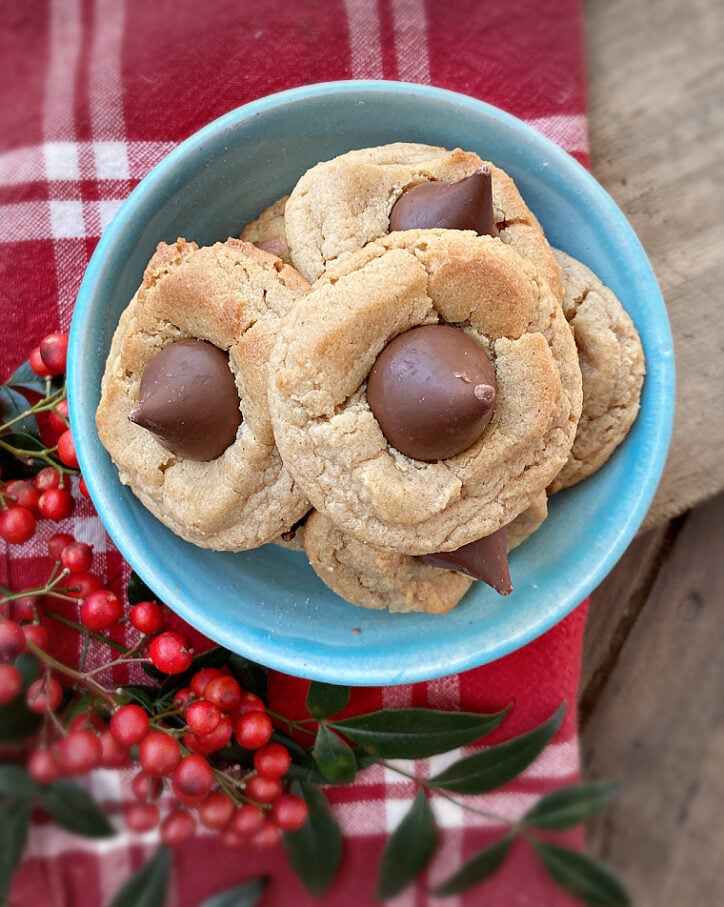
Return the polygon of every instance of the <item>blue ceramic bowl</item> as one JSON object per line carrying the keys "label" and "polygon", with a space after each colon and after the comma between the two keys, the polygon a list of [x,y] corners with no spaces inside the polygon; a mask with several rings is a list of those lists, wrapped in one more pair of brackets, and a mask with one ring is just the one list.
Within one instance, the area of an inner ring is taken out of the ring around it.
{"label": "blue ceramic bowl", "polygon": [[[645,253],[622,213],[602,188],[573,158],[521,121],[478,100],[439,89],[401,83],[352,81],[307,86],[257,100],[210,123],[171,152],[133,191],[103,235],[85,275],[72,321],[68,378],[70,413],[81,467],[92,498],[108,532],[129,563],[161,599],[212,640],[265,665],[292,674],[339,684],[388,685],[434,678],[490,662],[531,641],[566,616],[604,578],[630,543],[650,504],[663,467],[671,431],[674,397],[674,367],[671,335],[664,303]],[[554,244],[587,264],[616,292],[635,322],[643,340],[648,367],[640,414],[624,444],[594,477],[553,497],[546,524],[510,557],[515,592],[504,599],[479,582],[448,616],[396,615],[353,607],[332,593],[316,577],[302,553],[269,546],[238,554],[210,552],[184,542],[156,520],[119,481],[116,469],[98,440],[94,419],[105,360],[118,318],[140,283],[144,267],[160,240],[172,242],[180,235],[206,245],[235,234],[274,200],[289,191],[306,168],[348,150],[397,141],[421,142],[476,151],[510,173]]]}

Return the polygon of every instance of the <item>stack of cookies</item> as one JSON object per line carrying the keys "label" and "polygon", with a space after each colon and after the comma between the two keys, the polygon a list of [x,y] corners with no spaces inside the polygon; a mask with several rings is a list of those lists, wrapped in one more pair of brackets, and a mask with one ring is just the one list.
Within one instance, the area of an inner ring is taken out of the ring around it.
{"label": "stack of cookies", "polygon": [[318,577],[345,600],[364,607],[446,614],[477,579],[503,595],[513,591],[506,552],[523,541],[546,519],[548,495],[584,479],[602,466],[625,436],[636,417],[645,370],[639,335],[617,298],[584,265],[552,247],[508,174],[473,153],[405,142],[349,152],[306,171],[288,197],[279,200],[234,238],[202,249],[192,242],[160,243],[117,329],[107,363],[97,415],[98,432],[125,482],[152,513],[177,534],[200,547],[240,552],[272,541],[303,548]]}

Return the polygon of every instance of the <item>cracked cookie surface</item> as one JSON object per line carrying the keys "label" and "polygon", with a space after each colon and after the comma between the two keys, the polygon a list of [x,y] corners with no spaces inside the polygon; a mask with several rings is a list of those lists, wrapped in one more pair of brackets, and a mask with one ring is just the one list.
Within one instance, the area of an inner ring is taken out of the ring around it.
{"label": "cracked cookie surface", "polygon": [[614,293],[584,264],[560,250],[553,251],[561,267],[564,293],[562,302],[564,313],[574,332],[582,376],[583,407],[569,460],[553,481],[550,491],[554,492],[578,483],[598,470],[609,458],[626,436],[637,416],[645,372],[644,354],[639,336],[631,319]]}
{"label": "cracked cookie surface", "polygon": [[[266,394],[268,358],[281,318],[309,286],[294,269],[250,244],[233,239],[204,248],[181,239],[173,244],[160,243],[145,271],[141,286],[121,317],[108,356],[96,418],[100,438],[119,470],[120,477],[150,511],[179,536],[200,546],[220,550],[241,550],[258,546],[284,532],[309,509],[309,503],[283,465],[274,441]],[[128,414],[138,401],[141,377],[148,362],[170,343],[189,338],[205,340],[227,353],[239,395],[242,420],[232,444],[216,460],[201,462],[177,456],[161,445],[152,433],[128,420]]]}
{"label": "cracked cookie surface", "polygon": [[[500,239],[457,230],[441,231],[424,230],[394,233],[368,244],[325,273],[283,320],[271,360],[269,397],[274,431],[282,457],[315,508],[356,539],[409,554],[450,551],[499,529],[527,509],[534,497],[551,482],[568,457],[581,407],[581,376],[573,337],[558,300],[533,267]],[[366,378],[379,353],[392,338],[414,326],[442,322],[458,325],[483,346],[494,364],[497,386],[496,412],[481,436],[467,451],[432,463],[411,459],[390,447],[365,399]]]}
{"label": "cracked cookie surface", "polygon": [[[327,269],[355,250],[389,232],[390,211],[405,189],[430,180],[454,182],[469,176],[484,163],[491,169],[494,216],[502,240],[532,262],[557,296],[561,295],[560,270],[538,221],[526,205],[512,179],[502,170],[474,153],[420,144],[399,142],[387,145],[351,151],[316,165],[302,176],[288,198],[279,200],[242,232],[242,237],[274,252],[293,264],[309,281],[314,281]],[[289,250],[282,253],[285,243]]]}
{"label": "cracked cookie surface", "polygon": [[[323,582],[345,600],[362,607],[402,612],[416,611],[444,615],[454,608],[473,583],[469,576],[425,563],[422,559],[392,550],[377,548],[353,538],[341,530],[323,514],[313,511],[307,520],[304,532],[304,545],[310,564]],[[547,495],[540,491],[527,510],[509,524],[507,534],[507,545],[509,552],[531,535],[543,522],[547,514]]]}

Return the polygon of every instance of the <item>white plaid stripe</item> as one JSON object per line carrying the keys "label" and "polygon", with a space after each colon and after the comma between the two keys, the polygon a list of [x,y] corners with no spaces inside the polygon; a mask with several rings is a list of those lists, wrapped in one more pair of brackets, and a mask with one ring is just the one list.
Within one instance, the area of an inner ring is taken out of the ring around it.
{"label": "white plaid stripe", "polygon": [[382,45],[381,44],[377,5],[366,0],[345,0],[345,4],[350,40],[351,74],[354,79],[383,79]]}
{"label": "white plaid stripe", "polygon": [[392,8],[394,27],[395,52],[399,80],[426,84],[430,84],[430,73],[428,51],[425,7],[424,0],[392,0]]}
{"label": "white plaid stripe", "polygon": [[528,123],[544,135],[569,153],[587,154],[589,149],[587,120],[585,114],[580,114],[560,114],[528,119]]}
{"label": "white plaid stripe", "polygon": [[89,100],[92,131],[95,139],[121,138],[125,135],[122,96],[121,48],[125,22],[125,4],[116,0],[96,0],[94,13],[95,29],[92,42],[89,69]]}
{"label": "white plaid stripe", "polygon": [[52,0],[50,7],[50,59],[45,82],[44,127],[45,137],[50,140],[65,140],[72,134],[68,127],[74,122],[75,80],[82,44],[82,24],[80,0]]}

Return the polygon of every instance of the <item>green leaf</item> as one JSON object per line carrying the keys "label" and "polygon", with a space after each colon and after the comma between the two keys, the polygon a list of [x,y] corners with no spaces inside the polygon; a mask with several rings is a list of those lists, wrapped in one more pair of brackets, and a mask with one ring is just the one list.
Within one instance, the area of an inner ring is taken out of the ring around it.
{"label": "green leaf", "polygon": [[260,877],[220,892],[203,901],[200,907],[255,907],[263,893],[268,881],[266,877]]}
{"label": "green leaf", "polygon": [[5,904],[11,887],[13,874],[22,858],[29,828],[31,812],[31,801],[25,797],[6,801],[0,800],[0,903]]}
{"label": "green leaf", "polygon": [[[7,386],[0,386],[0,410],[2,414],[1,423],[6,423],[26,413],[30,405],[25,397],[15,389]],[[38,423],[33,415],[27,415],[12,424],[13,431],[26,433],[38,440],[40,439]]]}
{"label": "green leaf", "polygon": [[376,895],[377,900],[384,900],[394,897],[416,878],[428,864],[437,846],[438,837],[434,815],[428,800],[423,791],[419,790],[408,813],[390,836],[381,858]]}
{"label": "green leaf", "polygon": [[13,431],[2,434],[0,437],[4,443],[18,450],[26,451],[27,460],[26,465],[39,468],[48,464],[43,459],[34,457],[35,452],[41,452],[45,450],[43,443],[35,436],[25,431]]}
{"label": "green leaf", "polygon": [[118,701],[124,703],[132,702],[140,705],[151,714],[154,712],[154,705],[164,701],[163,697],[158,697],[158,689],[149,686],[147,687],[140,685],[129,685],[123,687],[123,693],[117,697]]}
{"label": "green leaf", "polygon": [[113,836],[117,833],[106,816],[87,791],[70,781],[60,780],[40,789],[40,801],[42,806],[60,826],[73,833],[84,837],[101,838]]}
{"label": "green leaf", "polygon": [[171,860],[170,850],[166,846],[161,846],[147,863],[131,877],[125,883],[107,907],[163,907],[165,900],[170,876]]}
{"label": "green leaf", "polygon": [[309,818],[303,827],[297,831],[284,833],[284,844],[290,866],[311,894],[320,897],[330,886],[337,872],[342,854],[342,834],[337,822],[324,795],[317,787],[301,782],[295,782],[293,790],[305,798],[309,811]]}
{"label": "green leaf", "polygon": [[18,388],[23,388],[38,394],[41,397],[45,397],[47,384],[49,383],[50,387],[50,393],[54,393],[62,387],[64,379],[61,377],[54,377],[50,381],[37,375],[31,368],[27,359],[13,374],[5,384]]}
{"label": "green leaf", "polygon": [[260,665],[236,653],[227,653],[226,665],[245,691],[254,693],[266,701],[267,695],[267,669]]}
{"label": "green leaf", "polygon": [[311,680],[306,699],[306,708],[312,716],[318,719],[323,719],[338,713],[347,705],[350,697],[350,690],[348,686],[342,686]]}
{"label": "green leaf", "polygon": [[335,783],[345,784],[354,781],[357,770],[357,764],[353,750],[347,743],[325,725],[321,723],[318,728],[312,753],[317,766],[326,780]]}
{"label": "green leaf", "polygon": [[522,823],[543,829],[556,830],[567,829],[583,822],[608,805],[615,799],[620,787],[619,782],[599,781],[561,788],[543,796],[523,818]]}
{"label": "green leaf", "polygon": [[130,605],[134,605],[144,601],[158,601],[158,597],[133,570],[129,578],[126,591],[127,598]]}
{"label": "green leaf", "polygon": [[5,796],[15,798],[32,798],[37,791],[37,785],[31,778],[24,767],[13,763],[0,763],[0,796]]}
{"label": "green leaf", "polygon": [[15,663],[22,676],[22,693],[11,702],[0,707],[0,744],[19,742],[35,734],[42,723],[42,717],[30,711],[27,706],[24,694],[30,684],[40,676],[39,664],[37,659],[33,656],[25,654],[19,657]]}
{"label": "green leaf", "polygon": [[587,904],[599,907],[627,907],[631,900],[621,882],[606,865],[580,852],[561,846],[535,839],[530,839],[534,848],[547,870],[558,885]]}
{"label": "green leaf", "polygon": [[497,789],[516,777],[535,760],[559,729],[566,706],[562,705],[551,718],[533,730],[503,743],[488,748],[460,760],[429,780],[429,784],[462,794],[481,794]]}
{"label": "green leaf", "polygon": [[365,750],[381,758],[426,758],[475,741],[497,728],[507,714],[507,709],[494,714],[482,714],[463,712],[453,712],[419,708],[402,709],[377,711],[369,714],[330,722],[330,726],[340,731]]}
{"label": "green leaf", "polygon": [[480,883],[492,875],[502,864],[511,848],[513,841],[513,837],[509,835],[481,851],[470,859],[457,871],[433,891],[434,895],[440,897],[455,895],[463,892]]}

